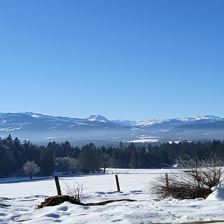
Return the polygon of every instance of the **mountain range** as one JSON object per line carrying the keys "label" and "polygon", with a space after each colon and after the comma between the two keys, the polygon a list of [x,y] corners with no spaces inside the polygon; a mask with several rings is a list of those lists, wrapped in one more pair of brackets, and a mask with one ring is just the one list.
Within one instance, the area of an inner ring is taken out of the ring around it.
{"label": "mountain range", "polygon": [[136,121],[122,120],[110,120],[101,115],[91,115],[87,118],[73,118],[52,116],[29,112],[23,113],[0,113],[0,136],[5,137],[10,134],[14,137],[18,137],[23,140],[30,140],[36,143],[45,144],[50,141],[59,141],[57,142],[68,140],[77,145],[93,142],[97,144],[115,144],[121,142],[133,142],[140,143],[149,142],[154,143],[158,142],[181,141],[185,140],[190,141],[203,141],[216,139],[220,140],[224,140],[224,118],[210,115],[204,116],[200,116],[159,120]]}

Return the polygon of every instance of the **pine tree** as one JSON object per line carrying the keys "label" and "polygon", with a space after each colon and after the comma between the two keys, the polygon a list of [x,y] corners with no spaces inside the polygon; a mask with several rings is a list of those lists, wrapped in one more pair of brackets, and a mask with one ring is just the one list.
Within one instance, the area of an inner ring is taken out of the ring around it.
{"label": "pine tree", "polygon": [[53,173],[54,169],[54,164],[53,155],[51,151],[52,150],[45,150],[47,151],[43,151],[40,159],[39,165],[41,170],[41,174],[46,175],[51,175]]}

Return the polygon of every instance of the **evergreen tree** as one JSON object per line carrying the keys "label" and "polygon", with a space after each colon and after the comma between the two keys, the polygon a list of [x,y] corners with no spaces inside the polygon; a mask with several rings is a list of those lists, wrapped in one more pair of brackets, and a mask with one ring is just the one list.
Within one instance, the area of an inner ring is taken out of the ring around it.
{"label": "evergreen tree", "polygon": [[54,164],[53,155],[51,150],[45,150],[47,151],[42,151],[42,153],[39,164],[41,170],[41,174],[44,175],[51,175],[53,173],[54,169]]}
{"label": "evergreen tree", "polygon": [[79,158],[80,168],[83,172],[89,172],[98,171],[99,169],[99,164],[100,162],[98,152],[96,149],[96,146],[93,144],[90,144],[83,146],[82,150],[81,150]]}
{"label": "evergreen tree", "polygon": [[131,157],[129,165],[129,167],[133,169],[137,168],[137,153],[135,147],[132,151]]}

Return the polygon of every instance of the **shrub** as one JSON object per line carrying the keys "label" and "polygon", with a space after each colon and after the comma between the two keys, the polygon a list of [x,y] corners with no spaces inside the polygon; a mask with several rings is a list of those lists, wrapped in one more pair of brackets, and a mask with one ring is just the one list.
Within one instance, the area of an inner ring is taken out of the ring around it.
{"label": "shrub", "polygon": [[221,185],[222,181],[222,177],[223,171],[222,166],[222,162],[215,160],[210,159],[206,161],[191,160],[186,163],[188,169],[182,169],[180,174],[175,174],[169,175],[168,180],[167,177],[161,177],[157,184],[155,184],[156,193],[163,198],[168,197],[173,197],[179,199],[185,199],[206,198],[212,192],[211,188],[215,186]]}
{"label": "shrub", "polygon": [[74,185],[71,186],[67,185],[66,186],[66,191],[67,195],[69,195],[72,200],[78,202],[76,203],[81,203],[82,198],[83,194],[83,184],[78,184]]}

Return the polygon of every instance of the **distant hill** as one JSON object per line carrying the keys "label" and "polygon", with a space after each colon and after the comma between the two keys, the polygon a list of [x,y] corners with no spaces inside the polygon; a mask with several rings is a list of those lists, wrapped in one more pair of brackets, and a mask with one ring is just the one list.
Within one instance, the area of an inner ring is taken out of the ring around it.
{"label": "distant hill", "polygon": [[215,139],[224,140],[224,118],[208,115],[210,116],[201,116],[182,118],[159,120],[137,121],[110,120],[101,115],[91,115],[85,119],[78,118],[60,117],[45,115],[29,112],[24,113],[0,113],[0,136],[4,137],[11,134],[12,136],[30,140],[36,143],[44,144],[50,141],[63,141],[68,140],[76,144],[84,144],[88,142],[93,142],[97,144],[104,144],[119,143],[120,141],[129,142],[155,142],[178,141],[187,140],[191,141],[198,140],[211,140]]}

